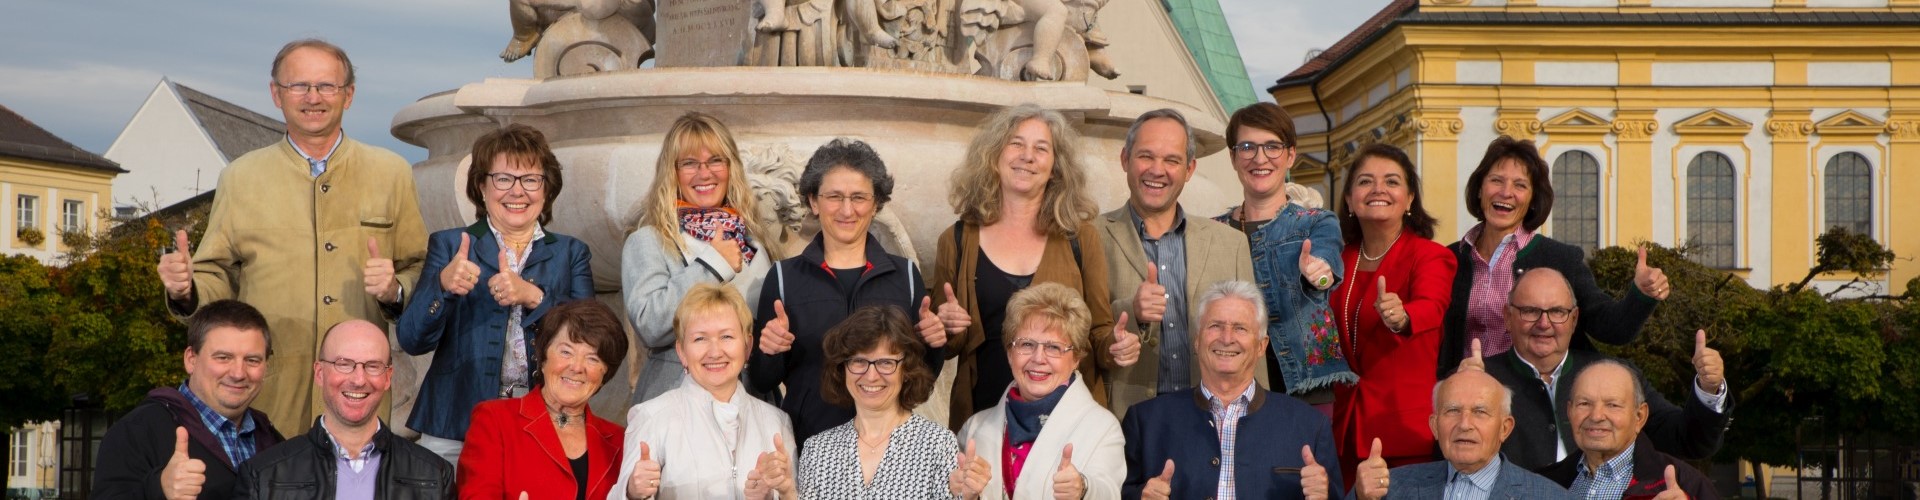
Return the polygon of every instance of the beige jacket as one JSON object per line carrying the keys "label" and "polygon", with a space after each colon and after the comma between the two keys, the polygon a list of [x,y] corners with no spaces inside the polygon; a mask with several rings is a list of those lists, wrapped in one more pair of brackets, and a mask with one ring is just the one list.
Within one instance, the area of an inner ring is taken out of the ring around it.
{"label": "beige jacket", "polygon": [[[1130,367],[1114,368],[1108,376],[1109,396],[1105,404],[1118,417],[1124,417],[1127,407],[1157,396],[1158,353],[1161,343],[1160,325],[1154,324],[1141,333],[1138,327],[1138,313],[1133,306],[1133,297],[1146,275],[1147,263],[1144,248],[1125,205],[1098,218],[1100,241],[1107,255],[1107,274],[1110,281],[1111,310],[1129,314],[1127,329],[1141,336],[1142,350],[1139,361]],[[1201,316],[1200,295],[1209,285],[1228,280],[1255,281],[1249,247],[1244,234],[1218,222],[1189,214],[1185,220],[1186,270],[1185,290],[1188,300],[1189,340],[1197,333],[1197,324]],[[1198,359],[1192,358],[1191,346],[1187,346],[1191,366],[1190,380],[1197,386],[1200,380]],[[1267,380],[1265,362],[1256,363],[1256,378],[1264,387]]]}
{"label": "beige jacket", "polygon": [[[400,310],[397,303],[387,312],[365,291],[362,271],[369,255],[368,240],[376,240],[383,257],[392,258],[403,293],[413,290],[425,253],[426,239],[410,165],[396,153],[343,138],[320,177],[311,177],[307,161],[285,140],[239,157],[222,173],[204,235],[194,251],[194,308],[222,299],[237,299],[257,307],[268,321],[272,350],[263,387],[252,406],[265,412],[285,436],[301,435],[312,423],[322,404],[313,387],[313,365],[324,330],[349,319],[365,319],[384,326]],[[183,318],[193,312],[173,303],[173,314]]]}

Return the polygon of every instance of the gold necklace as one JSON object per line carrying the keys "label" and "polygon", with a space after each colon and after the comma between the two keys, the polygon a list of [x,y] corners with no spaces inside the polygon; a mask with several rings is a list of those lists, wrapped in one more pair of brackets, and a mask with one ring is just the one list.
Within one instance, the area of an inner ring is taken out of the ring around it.
{"label": "gold necklace", "polygon": [[1374,256],[1368,255],[1365,251],[1365,244],[1364,237],[1362,243],[1357,251],[1360,257],[1368,261],[1378,261],[1384,258],[1386,254],[1390,252],[1391,248],[1396,244],[1400,236],[1404,234],[1403,230],[1389,245],[1387,249],[1382,252],[1379,256]]}

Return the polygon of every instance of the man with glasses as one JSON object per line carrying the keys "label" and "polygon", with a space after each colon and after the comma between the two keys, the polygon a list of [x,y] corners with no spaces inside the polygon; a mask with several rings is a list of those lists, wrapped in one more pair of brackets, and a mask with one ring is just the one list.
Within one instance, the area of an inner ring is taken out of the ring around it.
{"label": "man with glasses", "polygon": [[[1120,156],[1130,195],[1125,206],[1102,215],[1097,222],[1106,259],[1112,307],[1134,320],[1122,326],[1141,337],[1143,354],[1134,366],[1116,368],[1108,377],[1108,408],[1121,417],[1131,405],[1154,397],[1196,387],[1199,372],[1191,345],[1189,322],[1200,315],[1198,306],[1188,299],[1208,284],[1231,280],[1253,281],[1252,260],[1246,238],[1225,224],[1184,212],[1178,198],[1196,166],[1197,142],[1185,117],[1173,109],[1159,109],[1140,115],[1130,127]],[[1257,367],[1259,381],[1266,382],[1265,364]]]}
{"label": "man with glasses", "polygon": [[[287,124],[285,140],[239,157],[222,172],[205,232],[190,258],[187,231],[176,231],[173,253],[162,256],[157,268],[173,314],[184,318],[205,304],[232,297],[259,308],[278,339],[278,351],[267,371],[259,406],[287,436],[303,432],[318,408],[306,369],[314,360],[321,327],[359,318],[382,324],[395,317],[419,274],[426,241],[411,170],[405,159],[389,151],[346,138],[340,125],[355,93],[353,68],[343,49],[320,40],[306,39],[286,44],[274,59],[269,89]],[[411,368],[402,367],[402,387],[413,388]]]}
{"label": "man with glasses", "polygon": [[[1502,447],[1505,459],[1533,471],[1560,461],[1579,450],[1574,441],[1574,426],[1569,424],[1567,410],[1572,376],[1588,365],[1613,358],[1594,351],[1568,349],[1580,317],[1570,284],[1563,275],[1551,268],[1536,268],[1525,271],[1515,282],[1505,312],[1506,323],[1515,345],[1512,350],[1481,361],[1476,342],[1473,352],[1477,354],[1462,363],[1462,370],[1483,369],[1512,391],[1515,431]],[[1724,376],[1724,364],[1717,351],[1706,346],[1704,330],[1697,334],[1693,359],[1696,371],[1684,408],[1670,403],[1642,377],[1637,378],[1650,410],[1643,433],[1659,451],[1689,459],[1705,459],[1718,450],[1733,405]]]}
{"label": "man with glasses", "polygon": [[442,458],[404,438],[394,436],[376,414],[391,384],[391,347],[383,329],[365,320],[349,320],[326,331],[318,360],[311,364],[313,384],[321,388],[324,409],[306,434],[264,451],[242,467],[235,498],[312,499],[452,498],[454,483],[453,467]]}
{"label": "man with glasses", "polygon": [[1128,473],[1121,489],[1123,498],[1316,499],[1339,498],[1341,481],[1329,418],[1292,396],[1269,391],[1254,378],[1268,350],[1265,303],[1257,286],[1245,281],[1226,281],[1211,286],[1198,298],[1201,309],[1192,344],[1200,374],[1196,388],[1166,394],[1136,405],[1122,420]]}

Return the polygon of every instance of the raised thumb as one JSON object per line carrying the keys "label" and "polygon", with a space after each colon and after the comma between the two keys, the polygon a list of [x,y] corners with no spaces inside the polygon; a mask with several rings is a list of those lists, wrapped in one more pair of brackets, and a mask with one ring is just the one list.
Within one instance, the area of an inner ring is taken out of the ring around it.
{"label": "raised thumb", "polygon": [[1682,490],[1678,484],[1676,470],[1673,465],[1668,465],[1665,469],[1664,474],[1664,478],[1667,484],[1666,490],[1671,491]]}
{"label": "raised thumb", "polygon": [[455,258],[456,260],[465,261],[469,259],[470,237],[467,233],[461,233],[461,241],[456,253]]}
{"label": "raised thumb", "polygon": [[1146,277],[1145,282],[1158,285],[1159,284],[1157,268],[1157,264],[1151,261],[1148,261]]}
{"label": "raised thumb", "polygon": [[1173,476],[1175,469],[1175,463],[1171,459],[1167,459],[1162,473],[1157,477],[1164,480],[1170,481]]}
{"label": "raised thumb", "polygon": [[1063,449],[1062,458],[1060,468],[1065,469],[1071,465],[1072,453],[1073,446],[1069,442]]}
{"label": "raised thumb", "polygon": [[529,496],[527,492],[523,491],[522,491],[519,496],[519,500],[529,500]]}
{"label": "raised thumb", "polygon": [[927,297],[923,297],[921,308],[922,315],[931,314],[931,296]]}
{"label": "raised thumb", "polygon": [[175,232],[175,251],[184,255],[189,255],[189,238],[186,230],[182,229]]}
{"label": "raised thumb", "polygon": [[643,441],[640,444],[640,460],[645,461],[651,460],[650,455],[650,448],[648,444]]}
{"label": "raised thumb", "polygon": [[1370,453],[1369,455],[1369,459],[1379,458],[1385,460],[1381,457],[1382,447],[1382,441],[1377,437],[1372,440]]}
{"label": "raised thumb", "polygon": [[1312,453],[1311,446],[1309,445],[1303,445],[1301,451],[1303,463],[1306,466],[1318,465]]}
{"label": "raised thumb", "polygon": [[369,237],[368,245],[369,255],[368,259],[377,259],[381,256],[377,239]]}
{"label": "raised thumb", "polygon": [[1696,339],[1694,352],[1697,355],[1707,349],[1707,336],[1704,330],[1697,330],[1696,335]]}
{"label": "raised thumb", "polygon": [[1643,244],[1637,248],[1637,258],[1636,269],[1643,269],[1648,267],[1647,260],[1647,256],[1648,252],[1647,247]]}
{"label": "raised thumb", "polygon": [[785,320],[787,316],[784,310],[783,302],[777,299],[774,303],[774,311],[776,315],[776,319]]}
{"label": "raised thumb", "polygon": [[1379,276],[1377,279],[1377,287],[1376,294],[1383,297],[1389,293],[1385,276]]}
{"label": "raised thumb", "polygon": [[1300,256],[1301,254],[1300,260],[1304,261],[1313,257],[1311,256],[1312,244],[1309,238],[1308,240],[1303,240],[1301,247]]}
{"label": "raised thumb", "polygon": [[173,455],[176,459],[184,460],[187,457],[189,436],[188,431],[183,427],[176,427]]}

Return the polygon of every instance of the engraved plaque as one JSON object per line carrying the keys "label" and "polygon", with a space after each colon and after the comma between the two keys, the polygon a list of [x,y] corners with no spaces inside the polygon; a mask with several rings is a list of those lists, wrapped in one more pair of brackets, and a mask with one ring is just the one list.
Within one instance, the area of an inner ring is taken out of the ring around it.
{"label": "engraved plaque", "polygon": [[656,65],[660,67],[704,67],[745,65],[754,40],[754,33],[756,0],[672,0],[658,3],[657,25],[658,35]]}

